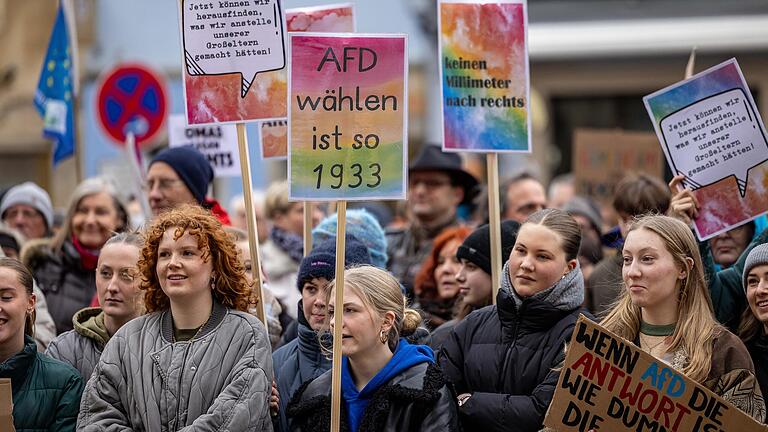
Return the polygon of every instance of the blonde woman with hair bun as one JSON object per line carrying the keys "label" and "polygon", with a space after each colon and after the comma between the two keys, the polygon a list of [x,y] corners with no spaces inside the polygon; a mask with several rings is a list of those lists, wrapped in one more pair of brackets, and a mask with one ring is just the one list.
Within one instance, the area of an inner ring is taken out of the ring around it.
{"label": "blonde woman with hair bun", "polygon": [[[407,308],[398,280],[387,271],[371,266],[360,266],[345,270],[342,336],[342,429],[354,432],[388,431],[447,431],[458,430],[458,420],[455,402],[442,371],[435,362],[434,354],[428,346],[411,344],[405,338],[414,334],[423,321],[418,312]],[[288,405],[287,414],[292,417],[296,432],[327,431],[330,427],[331,387],[331,370],[301,387]],[[328,306],[327,321],[332,331],[334,314],[338,307],[335,303],[335,279],[328,287],[326,301]]]}

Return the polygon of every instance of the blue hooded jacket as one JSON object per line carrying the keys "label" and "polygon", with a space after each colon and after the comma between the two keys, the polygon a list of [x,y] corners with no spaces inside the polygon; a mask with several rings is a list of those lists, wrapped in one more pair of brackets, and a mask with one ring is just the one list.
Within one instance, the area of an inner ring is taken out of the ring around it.
{"label": "blue hooded jacket", "polygon": [[395,376],[411,367],[426,362],[435,363],[434,352],[427,345],[411,345],[405,339],[401,338],[392,358],[365,386],[362,391],[358,391],[351,374],[348,357],[344,356],[342,363],[342,396],[346,405],[350,427],[353,432],[357,431],[366,408],[375,392]]}

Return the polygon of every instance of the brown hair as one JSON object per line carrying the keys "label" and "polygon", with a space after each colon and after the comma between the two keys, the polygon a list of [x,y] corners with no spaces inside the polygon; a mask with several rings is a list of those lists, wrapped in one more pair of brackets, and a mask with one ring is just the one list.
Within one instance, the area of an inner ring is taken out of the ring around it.
{"label": "brown hair", "polygon": [[753,313],[749,306],[742,314],[741,320],[738,329],[738,335],[745,344],[758,337],[764,332],[764,325]]}
{"label": "brown hair", "polygon": [[198,246],[203,252],[203,259],[212,259],[213,271],[216,275],[212,291],[213,298],[225,306],[242,311],[247,311],[250,297],[252,291],[246,279],[243,264],[238,256],[238,250],[231,236],[227,234],[219,221],[208,211],[199,206],[186,204],[159,215],[147,229],[144,235],[144,244],[138,264],[139,271],[142,277],[140,289],[145,290],[144,302],[147,313],[168,309],[170,300],[160,287],[156,272],[158,248],[163,236],[167,230],[175,228],[174,238],[177,239],[187,233],[198,238]]}
{"label": "brown hair", "polygon": [[668,187],[658,178],[641,173],[642,174],[631,174],[623,178],[616,186],[614,193],[613,207],[616,211],[633,217],[648,214],[665,214],[670,207],[671,196]]}
{"label": "brown hair", "polygon": [[[33,294],[34,282],[33,275],[26,266],[16,259],[0,256],[0,267],[7,268],[16,272],[19,283],[24,287],[27,294],[32,295]],[[31,337],[34,337],[34,326],[36,314],[34,308],[31,313],[26,315],[24,332]]]}
{"label": "brown hair", "polygon": [[521,227],[527,224],[532,224],[541,225],[557,233],[562,238],[562,248],[566,256],[566,260],[577,259],[581,241],[581,229],[577,222],[567,212],[557,209],[543,209],[532,214],[527,218]]}
{"label": "brown hair", "polygon": [[[682,372],[694,380],[701,383],[710,373],[713,346],[712,341],[722,328],[715,319],[707,283],[704,276],[702,260],[698,248],[698,244],[689,227],[679,220],[667,216],[649,215],[635,220],[627,232],[643,229],[649,230],[659,236],[679,269],[688,269],[687,275],[681,283],[677,311],[677,321],[670,346],[670,353],[681,349],[688,358]],[[641,317],[641,308],[632,302],[625,285],[621,297],[600,324],[627,340],[635,340],[639,333]],[[690,269],[686,259],[693,260],[693,265]]]}
{"label": "brown hair", "polygon": [[457,240],[461,243],[472,231],[469,227],[461,225],[446,228],[434,239],[432,250],[422,265],[414,280],[414,294],[420,299],[436,299],[438,296],[437,287],[437,283],[434,277],[434,272],[438,265],[439,256],[445,246],[453,240]]}

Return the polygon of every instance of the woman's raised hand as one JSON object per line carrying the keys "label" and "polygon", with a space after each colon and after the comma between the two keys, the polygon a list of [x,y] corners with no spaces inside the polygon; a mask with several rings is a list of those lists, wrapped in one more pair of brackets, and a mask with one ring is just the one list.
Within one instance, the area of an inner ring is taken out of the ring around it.
{"label": "woman's raised hand", "polygon": [[672,197],[668,212],[668,216],[674,217],[688,224],[690,224],[697,217],[700,206],[697,199],[691,190],[683,187],[682,183],[685,178],[683,175],[677,175],[668,183]]}

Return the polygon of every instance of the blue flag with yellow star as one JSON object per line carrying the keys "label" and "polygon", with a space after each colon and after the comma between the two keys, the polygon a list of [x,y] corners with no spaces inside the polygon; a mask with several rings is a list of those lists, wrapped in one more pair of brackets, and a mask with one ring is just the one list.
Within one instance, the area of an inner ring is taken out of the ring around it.
{"label": "blue flag with yellow star", "polygon": [[74,154],[75,148],[74,95],[74,75],[72,34],[68,24],[63,1],[60,1],[56,18],[34,98],[34,103],[38,111],[44,120],[43,136],[55,141],[53,160],[54,165]]}

